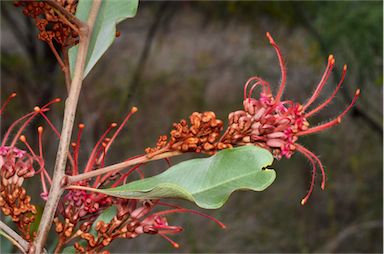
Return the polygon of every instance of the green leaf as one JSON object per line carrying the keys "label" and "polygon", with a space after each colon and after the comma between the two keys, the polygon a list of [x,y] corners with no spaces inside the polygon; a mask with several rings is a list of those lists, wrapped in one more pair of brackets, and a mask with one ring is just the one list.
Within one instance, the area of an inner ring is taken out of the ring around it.
{"label": "green leaf", "polygon": [[12,242],[12,237],[7,234],[7,233],[0,229],[0,238],[2,237],[6,239],[8,241],[4,241],[0,239],[1,244],[0,245],[0,253],[12,253],[12,250],[14,246]]}
{"label": "green leaf", "polygon": [[208,209],[217,209],[224,205],[231,193],[237,190],[245,190],[262,191],[272,184],[276,176],[275,171],[264,167],[271,165],[273,158],[270,152],[264,149],[254,146],[244,146],[239,148],[227,149],[219,152],[215,155],[208,158],[198,159],[194,159],[180,163],[170,168],[161,174],[114,188],[106,189],[91,189],[94,191],[117,197],[137,199],[178,198],[189,200],[196,203],[200,207]]}
{"label": "green leaf", "polygon": [[[113,42],[116,36],[116,24],[117,24],[127,18],[135,17],[138,5],[138,0],[109,0],[107,1],[102,1],[96,21],[93,30],[89,46],[85,69],[84,72],[84,79],[89,72]],[[89,0],[80,0],[77,7],[76,17],[85,22],[87,21],[90,9],[93,1]],[[69,58],[71,74],[73,76],[78,49],[77,45],[69,49]]]}
{"label": "green leaf", "polygon": [[[95,236],[97,236],[96,226],[99,221],[104,221],[105,223],[109,223],[115,216],[117,213],[117,209],[115,206],[111,206],[103,211],[94,222],[89,232]],[[62,253],[76,253],[76,251],[73,245],[71,246],[69,246],[63,249]],[[86,245],[86,241],[82,240],[80,241],[80,245]]]}
{"label": "green leaf", "polygon": [[117,209],[115,206],[111,206],[103,211],[94,222],[89,232],[95,236],[97,235],[96,228],[97,223],[100,221],[104,221],[105,223],[109,223],[115,217],[117,213]]}
{"label": "green leaf", "polygon": [[75,250],[74,246],[69,246],[65,248],[64,248],[61,253],[69,254],[76,253],[76,248]]}
{"label": "green leaf", "polygon": [[35,231],[36,232],[37,232],[42,216],[44,208],[43,207],[39,205],[35,205],[37,212],[35,215],[35,220],[31,223],[30,230],[29,230],[31,237]]}

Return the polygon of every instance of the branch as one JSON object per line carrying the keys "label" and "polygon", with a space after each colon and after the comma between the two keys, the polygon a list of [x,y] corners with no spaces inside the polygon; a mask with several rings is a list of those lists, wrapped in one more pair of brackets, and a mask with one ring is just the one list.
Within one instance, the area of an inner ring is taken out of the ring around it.
{"label": "branch", "polygon": [[[67,24],[69,25],[76,30],[76,28],[79,28],[84,27],[84,23],[71,13],[68,11],[57,2],[54,0],[46,0],[45,2],[51,6],[59,11],[58,13],[63,15],[67,18],[70,23]],[[91,11],[92,12],[93,7],[100,1],[98,0],[96,0],[93,5]],[[89,25],[89,20],[88,18],[87,24]],[[91,18],[91,14],[90,12],[89,18]],[[96,13],[97,14],[98,10]],[[72,25],[74,24],[75,26]]]}
{"label": "branch", "polygon": [[[72,132],[77,105],[84,76],[84,71],[89,44],[94,24],[101,4],[101,0],[94,0],[90,11],[88,19],[86,24],[80,21],[72,15],[68,15],[67,11],[62,12],[70,21],[75,23],[79,28],[79,33],[80,39],[78,53],[76,61],[75,69],[68,97],[66,101],[63,124],[55,165],[52,184],[39,227],[35,241],[35,253],[40,254],[47,239],[48,233],[52,224],[53,220],[63,189],[61,185],[61,181],[65,175],[65,170],[69,145]],[[54,1],[47,1],[53,6],[55,6]],[[61,10],[57,5],[56,7],[61,11]]]}
{"label": "branch", "polygon": [[[5,222],[0,221],[0,234],[7,238],[10,241],[22,252],[25,253],[27,253],[28,247],[29,245],[27,241],[25,240],[13,230],[4,223]],[[2,230],[3,232],[3,233],[1,232]]]}
{"label": "branch", "polygon": [[67,184],[69,185],[79,181],[107,173],[115,173],[127,167],[152,161],[171,157],[182,154],[181,152],[177,151],[173,152],[167,152],[151,157],[149,157],[146,155],[141,156],[137,158],[112,165],[102,168],[85,173],[77,175],[72,176],[68,176],[66,183]]}

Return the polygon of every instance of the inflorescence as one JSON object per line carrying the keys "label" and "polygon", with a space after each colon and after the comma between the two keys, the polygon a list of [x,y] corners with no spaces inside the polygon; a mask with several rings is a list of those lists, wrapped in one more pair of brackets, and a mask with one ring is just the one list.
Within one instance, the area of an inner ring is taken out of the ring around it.
{"label": "inflorescence", "polygon": [[[313,191],[317,167],[321,170],[322,176],[321,189],[325,188],[326,175],[320,159],[312,152],[297,142],[300,136],[306,135],[322,131],[340,123],[342,119],[355,103],[360,94],[360,89],[356,91],[353,99],[346,109],[333,120],[317,126],[311,127],[307,119],[326,107],[333,99],[343,83],[347,69],[347,65],[344,65],[341,79],[330,97],[312,110],[307,110],[316,100],[327,81],[335,65],[333,54],[329,56],[326,69],[313,94],[305,104],[298,103],[290,100],[282,100],[282,95],[285,88],[286,78],[286,67],[279,47],[268,32],[267,37],[277,54],[281,71],[281,83],[276,95],[272,94],[269,83],[257,76],[249,78],[244,87],[243,109],[232,112],[228,117],[228,127],[222,136],[221,133],[223,122],[216,119],[214,112],[194,113],[190,116],[191,128],[184,119],[180,123],[174,124],[168,141],[167,136],[160,136],[156,148],[147,148],[146,152],[150,154],[156,151],[166,151],[199,152],[212,154],[219,150],[235,146],[248,145],[255,145],[269,150],[276,159],[289,158],[297,151],[306,156],[309,160],[313,168],[310,187],[306,196],[302,199],[301,203],[305,204]],[[259,86],[262,90],[258,99],[252,97],[254,89]]]}

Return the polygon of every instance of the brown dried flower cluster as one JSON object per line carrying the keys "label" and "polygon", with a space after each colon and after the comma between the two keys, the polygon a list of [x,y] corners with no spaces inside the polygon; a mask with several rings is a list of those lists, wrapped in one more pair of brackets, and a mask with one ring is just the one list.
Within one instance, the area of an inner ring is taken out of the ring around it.
{"label": "brown dried flower cluster", "polygon": [[[56,232],[60,235],[64,235],[68,241],[78,236],[81,240],[73,244],[76,251],[80,253],[110,253],[107,251],[101,251],[114,240],[120,238],[132,239],[137,237],[142,234],[158,234],[170,241],[176,247],[178,246],[164,234],[173,233],[177,233],[183,230],[178,226],[170,226],[162,213],[172,213],[177,211],[171,210],[168,212],[151,213],[157,202],[119,199],[114,199],[114,203],[116,208],[116,212],[113,218],[106,221],[100,220],[95,222],[91,219],[81,224],[78,230],[74,232],[74,225],[67,218],[64,223],[60,222],[58,218],[55,218]],[[66,243],[62,241],[62,246]]]}
{"label": "brown dried flower cluster", "polygon": [[[93,220],[95,220],[99,213],[108,207],[112,205],[112,197],[95,193],[88,193],[81,190],[71,191],[65,196],[63,202],[59,203],[58,212],[63,216],[64,222],[60,221],[59,217],[55,217],[54,221],[56,227],[56,231],[59,237],[59,245],[64,245],[67,241],[67,240],[77,236],[89,230],[89,227]],[[76,231],[76,226],[77,228],[79,224],[81,231]]]}
{"label": "brown dried flower cluster", "polygon": [[225,144],[218,141],[223,127],[223,121],[216,119],[216,116],[214,112],[205,112],[201,113],[195,112],[189,117],[190,121],[190,125],[188,125],[187,121],[183,119],[178,123],[173,123],[173,128],[170,133],[170,141],[166,135],[160,136],[160,137],[155,148],[146,148],[146,153],[152,155],[164,150],[186,152],[193,152],[211,154],[216,153],[214,151],[232,147],[230,144]]}
{"label": "brown dried flower cluster", "polygon": [[[73,25],[57,10],[44,1],[28,1],[24,0],[22,1],[15,1],[15,6],[19,7],[19,6],[23,7],[23,14],[32,17],[36,22],[36,26],[39,30],[38,39],[47,42],[51,47],[52,41],[54,41],[63,47],[69,47],[74,45],[78,43],[78,35],[77,31],[73,29]],[[54,0],[71,14],[75,14],[77,6],[78,0]]]}
{"label": "brown dried flower cluster", "polygon": [[33,167],[33,158],[26,152],[13,147],[1,146],[0,149],[0,178],[1,182],[0,189],[0,208],[5,216],[10,216],[26,240],[31,241],[33,238],[33,234],[31,237],[30,228],[32,223],[35,219],[35,215],[37,211],[35,206],[30,203],[31,197],[27,195],[26,191],[22,186],[24,179],[31,177],[35,174]]}

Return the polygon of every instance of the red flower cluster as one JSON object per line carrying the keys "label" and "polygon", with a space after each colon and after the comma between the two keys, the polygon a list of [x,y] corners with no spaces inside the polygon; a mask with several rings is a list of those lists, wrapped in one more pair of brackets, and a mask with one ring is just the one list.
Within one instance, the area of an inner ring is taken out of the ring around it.
{"label": "red flower cluster", "polygon": [[[40,108],[36,106],[33,111],[18,119],[10,125],[2,140],[0,148],[0,179],[1,183],[0,190],[0,206],[2,211],[5,216],[10,216],[27,241],[32,241],[34,236],[30,230],[31,224],[35,219],[36,207],[30,203],[31,199],[27,192],[23,187],[24,180],[32,177],[37,174],[41,175],[44,190],[46,191],[45,180],[46,176],[50,180],[48,174],[44,168],[44,161],[42,155],[42,146],[41,139],[42,127],[39,127],[39,139],[40,155],[36,154],[29,145],[24,135],[21,135],[27,126],[36,116],[49,110],[48,106],[58,101],[57,99]],[[6,106],[16,95],[14,92],[6,101],[0,110],[1,116]],[[18,139],[25,144],[28,151],[22,150],[16,147]],[[10,135],[13,131],[17,132],[10,141]],[[34,168],[38,166],[38,171]],[[17,129],[17,125],[21,126]]]}
{"label": "red flower cluster", "polygon": [[[177,123],[173,124],[173,129],[170,133],[170,142],[166,136],[160,136],[156,148],[146,148],[147,153],[158,153],[166,151],[199,152],[213,154],[219,150],[244,145],[256,145],[271,151],[276,159],[289,158],[297,151],[305,155],[312,164],[313,169],[310,188],[307,194],[302,200],[302,204],[306,203],[313,190],[317,168],[321,169],[322,177],[321,189],[324,189],[326,177],[323,165],[317,156],[308,149],[297,143],[300,136],[322,131],[340,123],[342,119],[355,103],[360,94],[360,89],[356,91],[352,101],[343,112],[333,120],[311,128],[307,119],[327,106],[333,99],[343,83],[347,68],[345,64],[341,79],[331,96],[312,110],[307,110],[315,101],[329,78],[335,63],[333,55],[329,56],[326,69],[312,96],[304,105],[290,100],[281,100],[286,81],[286,70],[281,51],[269,33],[266,33],[270,43],[275,49],[278,57],[281,70],[281,83],[276,96],[272,94],[269,83],[257,76],[250,78],[244,86],[244,92],[243,109],[230,113],[228,117],[228,127],[224,134],[219,138],[224,123],[220,120],[216,119],[215,114],[211,112],[199,113],[195,112],[190,116],[191,128],[184,119]],[[257,86],[261,86],[262,90],[258,99],[252,97],[253,92]]]}
{"label": "red flower cluster", "polygon": [[[308,158],[312,165],[313,169],[310,188],[307,194],[302,200],[301,204],[305,204],[312,192],[314,187],[315,176],[317,167],[321,169],[322,177],[321,189],[325,189],[325,182],[326,178],[323,165],[317,156],[306,148],[297,143],[298,137],[322,131],[340,123],[342,119],[355,103],[360,93],[359,88],[355,93],[353,100],[342,113],[333,120],[311,128],[307,119],[327,106],[333,99],[343,83],[347,68],[345,64],[341,79],[331,96],[319,105],[313,109],[308,111],[308,108],[315,102],[328,79],[335,64],[334,55],[330,55],[328,59],[328,64],[320,82],[317,86],[313,94],[305,104],[301,104],[290,100],[281,100],[286,81],[286,70],[283,58],[279,48],[269,33],[266,33],[270,43],[275,49],[279,60],[281,71],[281,83],[276,96],[272,95],[269,83],[258,77],[253,77],[248,80],[244,87],[244,100],[243,102],[244,110],[239,110],[229,115],[229,125],[227,130],[220,141],[234,145],[254,144],[267,149],[271,151],[276,159],[281,159],[282,157],[291,158],[292,154],[296,151],[300,152]],[[252,97],[253,91],[258,86],[262,86],[262,91],[258,99]],[[252,85],[248,93],[248,86]]]}

